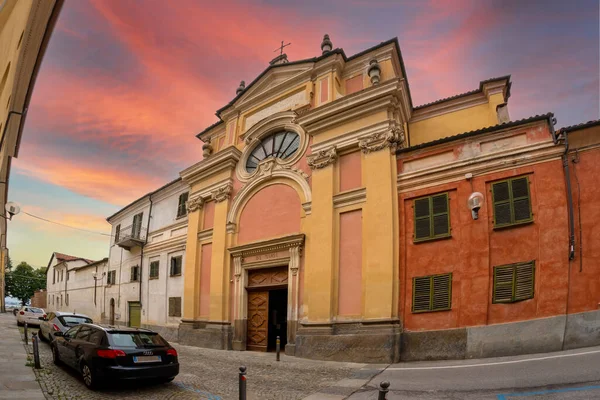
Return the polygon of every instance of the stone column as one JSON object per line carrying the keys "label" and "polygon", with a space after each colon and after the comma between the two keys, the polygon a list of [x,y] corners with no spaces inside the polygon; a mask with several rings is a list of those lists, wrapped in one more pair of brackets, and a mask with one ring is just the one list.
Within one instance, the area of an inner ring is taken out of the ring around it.
{"label": "stone column", "polygon": [[298,325],[299,293],[299,272],[300,264],[301,246],[294,246],[289,248],[290,258],[288,272],[288,310],[287,333],[287,343],[285,349],[285,353],[288,355],[295,355],[295,347],[296,333]]}
{"label": "stone column", "polygon": [[247,316],[247,306],[244,294],[246,284],[247,274],[242,267],[242,255],[238,255],[233,258],[234,268],[234,302],[234,314],[233,318],[234,322],[234,334],[232,346],[233,350],[244,351],[246,348]]}

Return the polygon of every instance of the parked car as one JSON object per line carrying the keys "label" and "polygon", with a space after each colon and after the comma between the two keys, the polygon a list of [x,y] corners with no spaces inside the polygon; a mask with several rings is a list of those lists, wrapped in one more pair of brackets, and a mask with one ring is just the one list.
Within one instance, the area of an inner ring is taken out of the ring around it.
{"label": "parked car", "polygon": [[46,315],[43,309],[35,307],[27,306],[22,306],[16,315],[17,319],[17,326],[23,326],[25,322],[29,325],[39,325],[41,321],[40,321],[39,317],[43,317]]}
{"label": "parked car", "polygon": [[145,379],[160,380],[164,382],[171,382],[179,372],[179,367],[177,351],[163,338],[157,333],[150,330],[137,328],[117,327],[105,325],[84,323],[69,329],[66,333],[58,332],[53,333],[56,338],[51,344],[54,364],[64,363],[80,372],[87,387],[91,389],[98,388],[108,381]]}
{"label": "parked car", "polygon": [[46,317],[42,317],[39,326],[39,339],[51,341],[55,339],[54,333],[59,331],[64,333],[71,328],[82,323],[93,323],[92,319],[86,315],[64,312],[60,312],[49,312]]}

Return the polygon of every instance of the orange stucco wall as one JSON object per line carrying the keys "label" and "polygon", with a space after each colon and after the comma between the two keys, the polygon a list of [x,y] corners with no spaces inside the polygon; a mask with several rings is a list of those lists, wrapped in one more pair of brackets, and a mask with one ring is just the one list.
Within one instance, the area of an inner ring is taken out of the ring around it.
{"label": "orange stucco wall", "polygon": [[[568,225],[564,175],[560,159],[475,177],[471,183],[465,180],[400,194],[399,199],[401,232],[400,245],[401,250],[400,265],[401,292],[400,305],[406,330],[430,330],[508,322],[551,316],[565,313],[566,307],[568,272]],[[534,223],[500,230],[493,230],[491,182],[502,179],[523,175],[529,175],[532,207]],[[414,244],[412,239],[414,227],[413,198],[447,191],[450,197],[451,238]],[[528,260],[536,261],[535,294],[533,299],[511,304],[492,304],[492,293],[493,267]],[[453,272],[452,297],[452,309],[448,311],[416,314],[411,313],[412,299],[412,278],[421,276]],[[479,213],[479,220],[473,220],[466,200],[474,190],[484,194],[485,202]],[[580,296],[578,288],[572,285],[571,296]]]}
{"label": "orange stucco wall", "polygon": [[291,187],[283,184],[274,184],[266,187],[257,192],[248,202],[243,209],[241,215],[239,225],[238,244],[255,241],[261,239],[270,238],[292,233],[300,233],[301,206],[299,197],[295,190]]}
{"label": "orange stucco wall", "polygon": [[347,316],[361,316],[362,290],[362,209],[348,212],[340,214],[339,254],[338,315]]}
{"label": "orange stucco wall", "polygon": [[202,255],[201,255],[200,298],[200,316],[205,317],[209,317],[210,305],[210,274],[211,266],[212,246],[212,242],[207,244],[203,244],[201,248]]}
{"label": "orange stucco wall", "polygon": [[356,152],[350,153],[339,157],[339,167],[340,171],[339,188],[340,192],[361,187],[361,152]]}
{"label": "orange stucco wall", "polygon": [[570,153],[569,164],[572,187],[574,209],[575,235],[576,240],[575,257],[571,264],[571,286],[576,289],[577,293],[570,292],[569,309],[573,313],[596,309],[600,306],[600,193],[599,179],[600,175],[600,149]]}
{"label": "orange stucco wall", "polygon": [[346,95],[348,95],[359,91],[363,89],[363,79],[364,79],[362,74],[361,74],[346,80],[345,83],[345,87]]}

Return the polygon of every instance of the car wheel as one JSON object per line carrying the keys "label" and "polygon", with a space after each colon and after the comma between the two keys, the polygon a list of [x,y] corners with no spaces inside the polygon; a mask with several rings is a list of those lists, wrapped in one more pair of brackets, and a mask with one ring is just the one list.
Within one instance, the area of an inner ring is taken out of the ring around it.
{"label": "car wheel", "polygon": [[60,365],[61,363],[61,362],[58,350],[56,347],[56,345],[54,345],[51,347],[52,351],[53,361],[55,365]]}
{"label": "car wheel", "polygon": [[17,324],[20,328],[21,327],[25,325],[21,322],[17,320]]}
{"label": "car wheel", "polygon": [[87,388],[93,390],[99,388],[100,385],[92,368],[89,367],[87,363],[83,362],[81,364],[81,371],[84,383]]}
{"label": "car wheel", "polygon": [[46,341],[46,339],[41,329],[38,329],[38,338],[42,341]]}

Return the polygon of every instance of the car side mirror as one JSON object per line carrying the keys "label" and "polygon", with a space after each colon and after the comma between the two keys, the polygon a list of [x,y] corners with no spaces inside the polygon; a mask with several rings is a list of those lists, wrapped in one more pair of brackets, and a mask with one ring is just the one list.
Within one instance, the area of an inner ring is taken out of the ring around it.
{"label": "car side mirror", "polygon": [[59,332],[55,332],[54,335],[56,337],[64,337],[63,332],[57,331]]}

